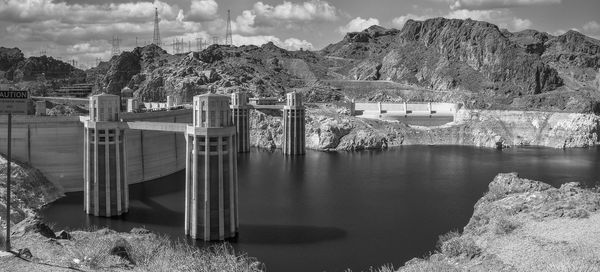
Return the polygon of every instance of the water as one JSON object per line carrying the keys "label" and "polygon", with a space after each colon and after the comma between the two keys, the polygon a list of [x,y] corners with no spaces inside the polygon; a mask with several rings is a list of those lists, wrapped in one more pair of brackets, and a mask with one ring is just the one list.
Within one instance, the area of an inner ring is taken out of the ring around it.
{"label": "water", "polygon": [[[499,172],[519,172],[521,177],[541,180],[556,186],[568,181],[579,181],[589,185],[600,184],[600,149],[584,149],[562,150],[538,148],[516,148],[501,151],[460,146],[408,146],[386,151],[345,152],[331,153],[308,151],[304,157],[285,158],[278,152],[273,153],[254,149],[248,154],[240,155],[239,164],[240,216],[240,237],[234,247],[266,263],[268,271],[341,271],[347,268],[358,271],[390,263],[397,267],[413,257],[420,257],[434,249],[438,235],[464,227],[472,214],[475,202],[484,194],[490,181]],[[129,214],[117,219],[98,218],[83,214],[83,193],[72,193],[43,209],[43,216],[59,228],[77,229],[92,225],[100,227],[106,226],[121,231],[129,231],[132,227],[142,225],[151,230],[183,239],[183,208],[184,173],[180,172],[168,177],[130,187],[132,201]]]}

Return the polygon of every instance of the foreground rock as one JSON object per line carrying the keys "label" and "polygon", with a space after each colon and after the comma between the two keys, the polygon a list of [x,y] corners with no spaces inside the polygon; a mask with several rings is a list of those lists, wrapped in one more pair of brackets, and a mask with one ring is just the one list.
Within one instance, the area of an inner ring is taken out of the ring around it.
{"label": "foreground rock", "polygon": [[[40,171],[25,164],[13,161],[11,165],[11,221],[14,225],[27,217],[34,216],[37,209],[44,205],[64,196],[63,191],[59,186],[47,180]],[[6,213],[6,171],[7,161],[4,157],[0,156],[0,213],[3,217]],[[2,221],[2,226],[6,223]]]}
{"label": "foreground rock", "polygon": [[[590,147],[599,144],[600,117],[592,114],[559,113],[555,112],[493,111],[481,110],[460,110],[454,122],[445,125],[432,127],[410,126],[400,122],[392,122],[348,116],[343,110],[332,105],[320,105],[322,106],[307,108],[306,127],[306,147],[315,150],[348,150],[381,149],[404,145],[463,145],[494,148],[504,148],[514,146],[540,146],[556,148]],[[283,130],[280,112],[266,111],[251,111],[251,137],[252,145],[269,149],[281,148]]]}
{"label": "foreground rock", "polygon": [[587,271],[597,271],[600,267],[600,195],[599,189],[584,189],[577,183],[566,183],[558,189],[541,182],[520,178],[516,173],[498,174],[489,186],[489,190],[475,205],[473,216],[461,234],[451,233],[440,237],[441,245],[439,251],[426,259],[412,259],[399,271]]}
{"label": "foreground rock", "polygon": [[137,228],[128,233],[121,233],[107,229],[103,229],[95,231],[74,231],[70,233],[70,239],[55,239],[46,237],[36,230],[39,221],[27,219],[22,222],[22,228],[30,230],[13,235],[13,251],[18,252],[18,256],[0,256],[0,270],[16,272],[37,271],[181,271],[235,271],[246,272],[263,271],[263,265],[252,258],[242,255],[237,255],[228,244],[217,245],[202,249],[180,242],[174,242],[163,236],[159,236],[141,228]]}

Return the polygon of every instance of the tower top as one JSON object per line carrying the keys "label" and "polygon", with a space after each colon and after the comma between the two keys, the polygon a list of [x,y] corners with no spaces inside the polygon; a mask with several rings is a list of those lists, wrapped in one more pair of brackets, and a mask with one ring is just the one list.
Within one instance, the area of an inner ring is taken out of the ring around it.
{"label": "tower top", "polygon": [[228,127],[232,126],[231,113],[229,106],[230,98],[226,96],[216,94],[208,93],[206,94],[194,96],[193,101],[193,124],[195,127],[218,128]]}
{"label": "tower top", "polygon": [[101,94],[95,95],[89,97],[90,119],[92,121],[118,121],[118,114],[120,110],[120,96],[102,93]]}
{"label": "tower top", "polygon": [[231,94],[231,105],[234,107],[243,107],[247,106],[248,102],[248,96],[246,92],[235,92]]}
{"label": "tower top", "polygon": [[303,107],[301,94],[294,91],[293,92],[287,93],[286,96],[286,106],[291,107]]}

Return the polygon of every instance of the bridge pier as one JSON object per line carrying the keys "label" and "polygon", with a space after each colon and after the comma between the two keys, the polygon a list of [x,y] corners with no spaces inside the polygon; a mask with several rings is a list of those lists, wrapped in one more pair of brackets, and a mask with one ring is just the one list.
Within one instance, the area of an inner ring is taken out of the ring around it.
{"label": "bridge pier", "polygon": [[283,110],[283,117],[284,135],[282,147],[283,153],[285,155],[301,155],[305,154],[305,109],[302,103],[302,99],[300,93],[292,92],[286,95],[287,100],[286,105]]}
{"label": "bridge pier", "polygon": [[247,93],[243,92],[237,92],[231,94],[231,107],[230,105],[232,111],[233,123],[236,127],[237,137],[237,149],[239,153],[244,153],[250,151],[250,141],[249,132],[250,128],[249,123],[249,115],[248,98]]}
{"label": "bridge pier", "polygon": [[120,96],[104,94],[90,96],[90,119],[84,122],[84,211],[88,214],[107,217],[120,215],[127,212],[129,203],[126,165],[125,163],[124,132],[120,127],[118,122],[118,115],[120,107]]}
{"label": "bridge pier", "polygon": [[185,234],[195,239],[201,239],[207,241],[223,240],[236,237],[239,229],[238,216],[238,194],[236,132],[236,128],[233,124],[229,107],[229,97],[213,94],[204,94],[193,98],[193,124],[186,129],[186,176],[185,199]]}

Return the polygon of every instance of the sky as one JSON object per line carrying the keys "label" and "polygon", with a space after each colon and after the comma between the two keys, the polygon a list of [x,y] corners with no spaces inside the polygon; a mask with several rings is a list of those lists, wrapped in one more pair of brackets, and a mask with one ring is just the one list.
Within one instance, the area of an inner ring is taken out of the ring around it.
{"label": "sky", "polygon": [[130,50],[137,45],[141,46],[152,42],[154,26],[154,12],[156,7],[160,18],[159,28],[164,49],[171,53],[174,39],[183,39],[187,49],[190,45],[195,51],[197,38],[212,42],[214,36],[224,40],[227,24],[227,11],[230,10],[234,45],[251,44],[259,45],[270,41],[281,47],[291,50],[305,49],[316,50],[341,40],[347,32],[360,31],[372,25],[401,29],[408,19],[421,20],[438,17],[480,20],[490,22],[514,32],[526,29],[534,29],[558,35],[573,29],[600,40],[600,0],[359,0],[318,0],[296,1],[270,0],[155,0],[151,1],[127,0],[0,0],[0,46],[20,48],[26,56],[38,56],[44,54],[65,60],[74,60],[82,67],[95,66],[97,59],[107,60],[111,57],[113,37],[119,37],[121,50]]}

